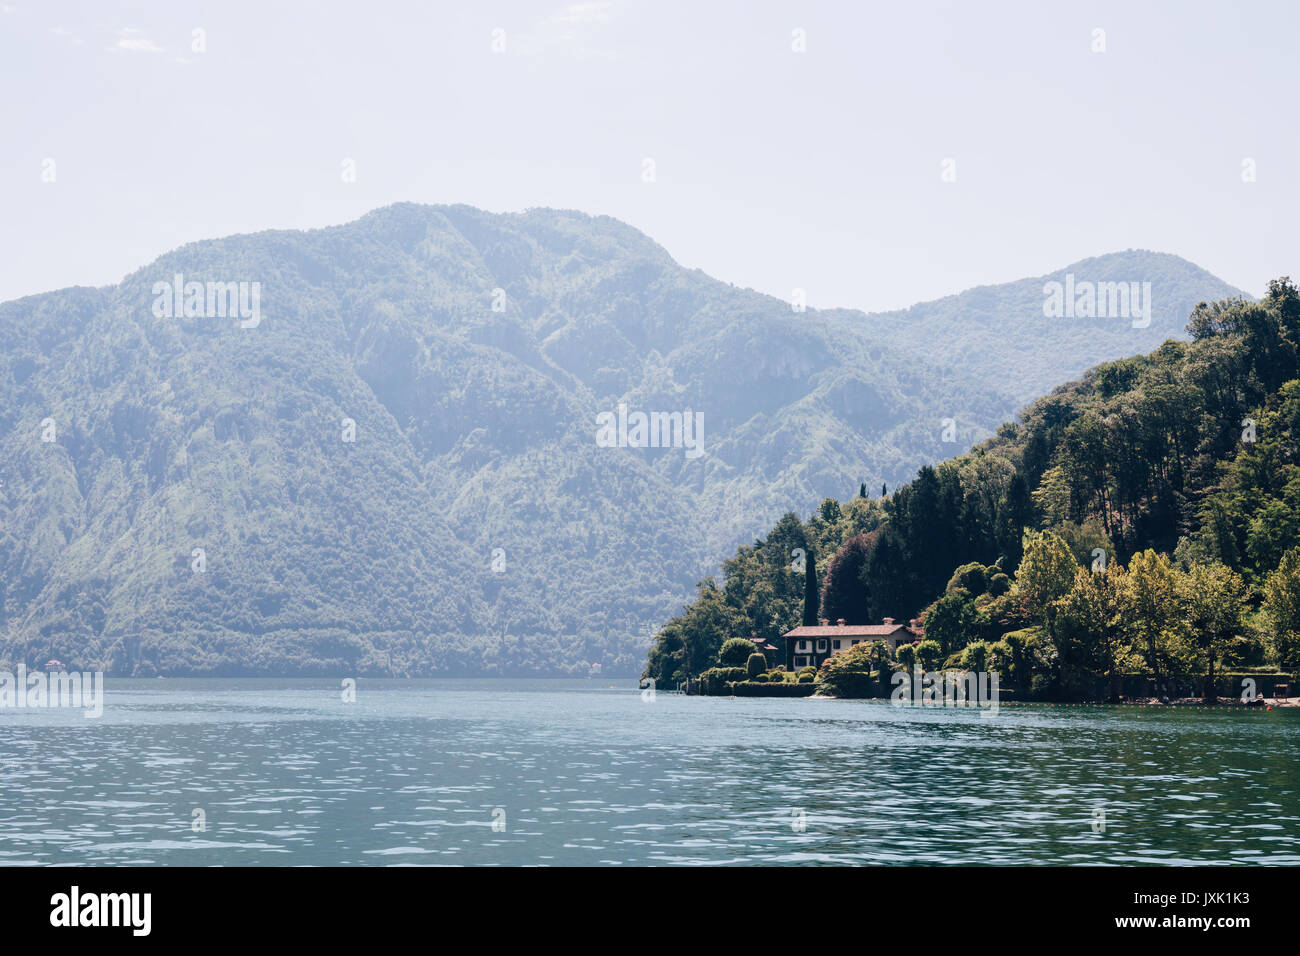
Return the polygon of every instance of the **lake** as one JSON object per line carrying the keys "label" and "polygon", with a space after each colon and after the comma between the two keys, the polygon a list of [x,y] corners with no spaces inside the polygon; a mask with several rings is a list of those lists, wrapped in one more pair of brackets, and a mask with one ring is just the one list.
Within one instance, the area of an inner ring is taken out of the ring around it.
{"label": "lake", "polygon": [[1005,707],[992,719],[971,710],[894,708],[885,702],[641,696],[632,680],[496,680],[359,681],[354,703],[343,702],[339,680],[109,680],[103,717],[89,720],[73,709],[0,709],[0,864],[327,865],[438,864],[542,865],[895,864],[1300,864],[1300,711]]}

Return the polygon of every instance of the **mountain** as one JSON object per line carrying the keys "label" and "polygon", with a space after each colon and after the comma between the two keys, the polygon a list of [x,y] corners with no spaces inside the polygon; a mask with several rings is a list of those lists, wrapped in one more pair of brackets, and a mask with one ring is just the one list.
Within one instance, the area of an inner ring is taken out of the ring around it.
{"label": "mountain", "polygon": [[[895,312],[871,314],[835,311],[834,320],[883,344],[926,352],[939,362],[969,373],[1009,393],[1018,407],[1103,361],[1150,352],[1168,339],[1187,339],[1186,319],[1199,302],[1250,296],[1175,255],[1137,249],[1086,259],[1044,276],[977,288]],[[1075,293],[1054,314],[1047,287],[1055,282],[1064,301],[1067,290]]]}
{"label": "mountain", "polygon": [[[793,311],[790,304],[686,270],[641,232],[610,218],[547,209],[500,216],[468,208],[399,204],[338,227],[309,231],[273,231],[196,243],[169,253],[111,288],[72,288],[0,304],[0,660],[63,663],[131,674],[546,674],[639,671],[654,628],[679,608],[716,559],[785,512],[858,487],[892,483],[987,436],[1014,408],[1020,379],[996,378],[958,349],[943,364],[918,330],[924,322],[979,325],[996,353],[998,315],[976,308],[1002,299],[978,289],[970,305],[899,318],[886,335],[861,313]],[[636,441],[635,412],[672,414],[703,429],[672,434],[676,447],[633,447],[600,424],[621,414]],[[1167,298],[1217,296],[1223,284],[1174,259]],[[1078,358],[1021,356],[1043,377]]]}
{"label": "mountain", "polygon": [[[1081,701],[1115,693],[1122,673],[1175,679],[1166,691],[1196,683],[1206,695],[1241,693],[1238,681],[1215,683],[1233,669],[1300,669],[1300,290],[1285,277],[1273,281],[1262,301],[1235,299],[1197,305],[1188,319],[1190,341],[1166,341],[1149,354],[1105,362],[1043,396],[969,452],[921,470],[886,496],[825,502],[806,520],[787,512],[763,538],[742,546],[723,565],[726,583],[701,582],[694,602],[664,626],[648,656],[647,675],[667,687],[698,677],[716,691],[745,676],[727,671],[726,638],[751,633],[772,642],[802,621],[817,617],[855,624],[921,619],[924,642],[869,652],[818,673],[821,682],[847,666],[873,694],[889,684],[865,678],[916,664],[1002,672],[1022,696]],[[795,548],[817,559],[807,576],[785,558]],[[793,680],[793,669],[764,679]]]}

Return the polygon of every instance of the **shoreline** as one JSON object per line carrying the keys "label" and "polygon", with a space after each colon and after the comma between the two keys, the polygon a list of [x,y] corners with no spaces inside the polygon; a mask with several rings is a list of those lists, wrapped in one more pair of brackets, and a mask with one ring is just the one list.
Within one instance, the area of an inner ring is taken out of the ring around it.
{"label": "shoreline", "polygon": [[[1247,710],[1251,709],[1300,708],[1300,697],[1277,698],[1258,698],[1256,702],[1248,704],[1234,698],[1220,698],[1215,702],[1207,702],[1201,697],[1180,698],[1163,701],[1157,698],[1146,697],[1114,702],[1076,701],[999,701],[999,707],[1075,707],[1124,709],[1129,708],[1187,708]],[[873,700],[889,703],[889,697],[839,697],[821,694],[813,694],[803,699],[828,701],[841,700]],[[943,705],[935,704],[932,709],[942,709]],[[924,707],[927,705],[908,705],[912,707]]]}

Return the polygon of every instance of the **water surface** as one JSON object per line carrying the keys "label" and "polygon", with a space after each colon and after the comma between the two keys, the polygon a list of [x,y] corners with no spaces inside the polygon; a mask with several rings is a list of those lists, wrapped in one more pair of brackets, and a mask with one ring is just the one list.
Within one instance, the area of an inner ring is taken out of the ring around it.
{"label": "water surface", "polygon": [[[647,703],[631,681],[589,681],[359,681],[356,703],[344,703],[338,681],[216,680],[110,681],[103,717],[87,720],[79,710],[0,710],[0,864],[363,865],[402,864],[670,865],[863,863],[882,864],[1300,864],[1300,711],[1004,708],[991,720],[972,711],[896,709],[882,702],[705,698],[660,694]],[[197,809],[207,828],[196,833]]]}

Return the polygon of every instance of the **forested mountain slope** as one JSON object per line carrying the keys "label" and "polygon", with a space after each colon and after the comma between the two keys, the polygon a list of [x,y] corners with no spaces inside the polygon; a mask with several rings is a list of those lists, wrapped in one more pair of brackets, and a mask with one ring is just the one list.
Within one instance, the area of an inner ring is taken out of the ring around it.
{"label": "forested mountain slope", "polygon": [[[891,485],[986,436],[1015,408],[1008,382],[937,363],[930,351],[886,343],[859,314],[792,311],[790,304],[686,270],[643,234],[613,219],[548,209],[500,216],[468,208],[402,204],[329,229],[248,234],[183,246],[107,289],[74,288],[0,304],[0,660],[102,667],[119,674],[247,673],[546,674],[637,671],[654,628],[682,606],[695,582],[725,553],[792,507],[806,508],[846,487]],[[698,447],[608,447],[598,439],[597,417],[634,411],[702,415]],[[248,314],[212,309],[233,282]],[[188,283],[203,283],[195,309],[188,309]],[[179,274],[182,296],[161,302]]]}
{"label": "forested mountain slope", "polygon": [[[650,654],[648,675],[667,683],[694,676],[712,664],[725,638],[753,634],[772,640],[810,615],[859,623],[922,615],[935,665],[976,645],[981,667],[985,650],[1009,634],[1017,637],[1002,661],[1046,693],[1067,695],[1106,675],[1144,666],[1151,674],[1209,673],[1226,664],[1300,667],[1300,295],[1288,279],[1279,279],[1262,302],[1235,299],[1196,306],[1186,327],[1192,341],[1167,341],[1148,355],[1104,363],[1039,399],[972,451],[920,472],[888,495],[826,500],[806,522],[788,512],[766,537],[743,547],[724,566],[724,582],[704,581],[693,604],[664,628]],[[820,589],[806,602],[800,555],[813,555]],[[1033,560],[1021,558],[1027,544],[1034,549]]]}

